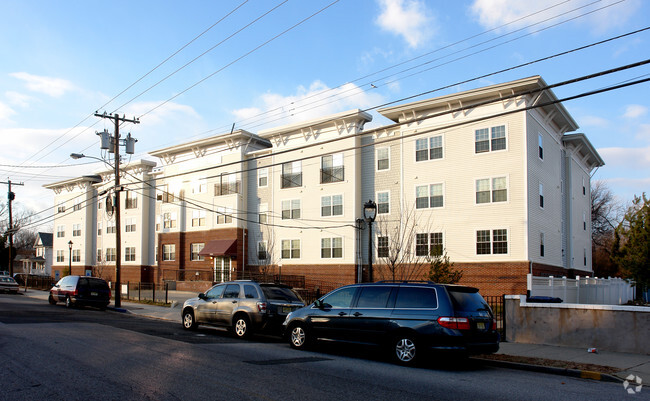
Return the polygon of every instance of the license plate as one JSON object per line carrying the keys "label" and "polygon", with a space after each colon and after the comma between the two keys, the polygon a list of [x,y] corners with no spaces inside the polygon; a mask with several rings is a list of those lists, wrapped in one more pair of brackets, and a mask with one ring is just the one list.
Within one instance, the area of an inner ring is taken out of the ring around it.
{"label": "license plate", "polygon": [[280,313],[287,314],[291,312],[292,310],[292,308],[290,307],[281,307],[280,309]]}
{"label": "license plate", "polygon": [[477,329],[480,330],[485,330],[485,326],[486,327],[484,322],[477,322]]}
{"label": "license plate", "polygon": [[91,292],[90,295],[93,296],[98,296],[98,292]]}

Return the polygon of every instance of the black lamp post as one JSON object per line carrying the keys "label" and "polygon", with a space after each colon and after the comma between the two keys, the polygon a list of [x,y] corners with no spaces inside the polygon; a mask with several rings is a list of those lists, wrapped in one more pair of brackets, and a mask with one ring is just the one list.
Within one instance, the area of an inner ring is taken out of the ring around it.
{"label": "black lamp post", "polygon": [[71,270],[72,256],[72,252],[73,242],[71,241],[68,242],[69,250],[69,275],[71,275]]}
{"label": "black lamp post", "polygon": [[369,199],[364,205],[364,216],[366,221],[368,222],[369,234],[368,240],[369,240],[368,254],[369,272],[369,281],[373,283],[373,275],[372,256],[373,252],[372,245],[372,223],[374,222],[377,212],[377,206],[375,202]]}

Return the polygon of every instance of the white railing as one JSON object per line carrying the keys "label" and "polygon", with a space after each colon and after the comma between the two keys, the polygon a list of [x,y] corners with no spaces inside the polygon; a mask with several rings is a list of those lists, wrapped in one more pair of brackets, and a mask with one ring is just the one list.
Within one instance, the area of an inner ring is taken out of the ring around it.
{"label": "white railing", "polygon": [[629,281],[618,278],[609,278],[605,279],[601,278],[583,277],[578,276],[574,279],[552,277],[535,277],[528,273],[527,278],[527,286],[531,296],[541,296],[556,297],[561,299],[566,303],[617,305],[625,304],[629,301],[635,299],[635,289],[634,282]]}

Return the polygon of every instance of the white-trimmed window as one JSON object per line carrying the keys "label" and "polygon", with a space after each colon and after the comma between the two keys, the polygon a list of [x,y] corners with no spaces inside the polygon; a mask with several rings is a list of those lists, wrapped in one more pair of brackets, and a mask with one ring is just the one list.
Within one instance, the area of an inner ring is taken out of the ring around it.
{"label": "white-trimmed window", "polygon": [[116,261],[116,248],[107,248],[105,253],[106,257],[106,261]]}
{"label": "white-trimmed window", "polygon": [[123,259],[127,262],[131,261],[135,261],[136,257],[136,252],[135,247],[125,247],[125,259]]}
{"label": "white-trimmed window", "polygon": [[540,208],[544,208],[544,190],[543,185],[540,181],[539,186],[539,204]]}
{"label": "white-trimmed window", "polygon": [[81,224],[73,224],[73,228],[72,233],[73,237],[76,237],[81,236]]}
{"label": "white-trimmed window", "polygon": [[343,153],[337,153],[330,155],[322,156],[321,161],[321,184],[337,182],[340,182],[344,180],[344,176]]}
{"label": "white-trimmed window", "polygon": [[133,209],[138,207],[138,204],[137,199],[138,201],[137,193],[133,191],[127,191],[125,197],[125,209]]}
{"label": "white-trimmed window", "polygon": [[73,249],[72,252],[72,262],[80,262],[81,260],[81,250],[79,249]]}
{"label": "white-trimmed window", "polygon": [[331,238],[321,238],[321,258],[343,258],[343,237],[333,237]]}
{"label": "white-trimmed window", "polygon": [[544,158],[544,154],[543,139],[543,135],[540,133],[538,133],[538,156],[542,161]]}
{"label": "white-trimmed window", "polygon": [[583,266],[587,266],[587,249],[585,248],[583,248]]}
{"label": "white-trimmed window", "polygon": [[134,217],[126,219],[125,232],[135,232],[136,230],[136,218]]}
{"label": "white-trimmed window", "polygon": [[57,226],[57,238],[61,238],[65,237],[65,226],[63,225],[59,225],[61,226]]}
{"label": "white-trimmed window", "polygon": [[76,211],[81,210],[82,206],[82,204],[83,200],[80,198],[75,198],[74,201],[73,207],[73,211]]}
{"label": "white-trimmed window", "polygon": [[301,161],[295,161],[282,164],[281,182],[281,188],[285,188],[302,187],[302,180]]}
{"label": "white-trimmed window", "polygon": [[201,179],[192,183],[192,193],[195,194],[207,193],[207,183],[205,180]]}
{"label": "white-trimmed window", "polygon": [[343,216],[343,195],[333,195],[331,196],[321,196],[321,217],[338,216]]}
{"label": "white-trimmed window", "polygon": [[102,234],[102,222],[98,222],[97,225],[97,236],[101,236]]}
{"label": "white-trimmed window", "polygon": [[281,259],[300,259],[300,239],[293,239],[289,240],[281,240]]}
{"label": "white-trimmed window", "polygon": [[261,168],[257,170],[258,172],[258,187],[267,187],[268,183],[268,168]]}
{"label": "white-trimmed window", "polygon": [[496,254],[508,254],[508,233],[507,229],[497,229],[493,230],[476,230],[476,251],[477,255]]}
{"label": "white-trimmed window", "polygon": [[[57,213],[64,213],[66,209],[65,207],[65,203],[63,202],[59,204],[57,208]],[[100,205],[101,205],[101,203],[97,203]]]}
{"label": "white-trimmed window", "polygon": [[204,257],[198,254],[203,250],[205,244],[203,243],[192,243],[190,246],[190,251],[191,249],[190,256],[190,260],[193,261],[203,261]]}
{"label": "white-trimmed window", "polygon": [[175,212],[165,212],[167,213],[163,213],[163,228],[175,228],[177,225],[177,213]]}
{"label": "white-trimmed window", "polygon": [[101,249],[97,249],[96,257],[96,261],[98,262],[102,262],[102,251]]}
{"label": "white-trimmed window", "polygon": [[115,220],[108,220],[107,222],[106,233],[109,234],[114,234],[116,231],[116,225]]}
{"label": "white-trimmed window", "polygon": [[506,129],[505,124],[488,128],[483,128],[475,130],[475,153],[483,153],[492,151],[505,150],[507,142],[506,139]]}
{"label": "white-trimmed window", "polygon": [[390,192],[388,191],[383,191],[381,192],[377,192],[376,196],[377,202],[377,214],[389,214],[390,212]]}
{"label": "white-trimmed window", "polygon": [[292,200],[284,200],[281,202],[282,208],[282,219],[299,219],[301,216],[301,203],[300,199],[294,199]]}
{"label": "white-trimmed window", "polygon": [[416,187],[416,209],[444,207],[443,183],[439,184],[434,184],[419,186]]}
{"label": "white-trimmed window", "polygon": [[443,136],[441,135],[425,138],[421,138],[416,140],[416,161],[423,161],[439,159],[443,159]]}
{"label": "white-trimmed window", "polygon": [[258,219],[260,224],[266,224],[268,221],[268,204],[264,203],[259,205],[259,214]]}
{"label": "white-trimmed window", "polygon": [[587,229],[587,215],[585,211],[583,211],[583,231],[586,231]]}
{"label": "white-trimmed window", "polygon": [[257,255],[258,261],[264,261],[268,259],[269,258],[268,249],[268,245],[266,241],[259,241],[257,244]]}
{"label": "white-trimmed window", "polygon": [[228,224],[232,223],[233,218],[232,216],[232,212],[230,208],[220,207],[217,208],[216,219],[216,224]]}
{"label": "white-trimmed window", "polygon": [[193,210],[192,213],[192,219],[191,223],[192,227],[196,227],[205,226],[206,224],[206,211],[204,210]]}
{"label": "white-trimmed window", "polygon": [[390,149],[388,146],[383,148],[378,148],[376,151],[376,155],[377,165],[376,167],[377,171],[384,171],[390,169]]}
{"label": "white-trimmed window", "polygon": [[56,259],[57,263],[59,263],[64,262],[65,258],[65,252],[62,250],[57,250],[56,253]]}
{"label": "white-trimmed window", "polygon": [[416,233],[416,247],[415,251],[417,256],[429,256],[442,255],[443,249],[443,232],[436,232],[434,233]]}
{"label": "white-trimmed window", "polygon": [[377,257],[389,257],[389,237],[387,236],[378,236],[377,239]]}
{"label": "white-trimmed window", "polygon": [[499,177],[476,179],[476,196],[475,198],[476,204],[503,202],[507,201],[508,197],[507,192],[508,192],[507,185],[507,177]]}
{"label": "white-trimmed window", "polygon": [[176,256],[175,251],[175,244],[164,244],[163,247],[163,256],[162,260],[165,261],[174,261]]}
{"label": "white-trimmed window", "polygon": [[540,257],[544,257],[545,255],[545,234],[542,232],[540,232]]}

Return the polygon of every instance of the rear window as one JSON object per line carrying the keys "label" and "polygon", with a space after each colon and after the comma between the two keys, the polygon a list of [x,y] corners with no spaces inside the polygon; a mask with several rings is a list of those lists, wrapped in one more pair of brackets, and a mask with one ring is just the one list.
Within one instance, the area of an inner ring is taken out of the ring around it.
{"label": "rear window", "polygon": [[454,305],[455,310],[465,312],[486,311],[490,311],[489,307],[483,298],[478,292],[458,289],[452,289],[448,288],[449,295]]}
{"label": "rear window", "polygon": [[87,281],[88,288],[92,290],[104,290],[108,289],[108,285],[106,281],[99,279],[92,279],[88,278],[90,279],[86,279]]}
{"label": "rear window", "polygon": [[438,307],[435,289],[431,288],[405,287],[400,287],[396,300],[395,308],[421,308],[434,309]]}
{"label": "rear window", "polygon": [[261,286],[262,290],[267,300],[281,301],[294,302],[303,302],[297,294],[293,292],[290,288],[271,286]]}

